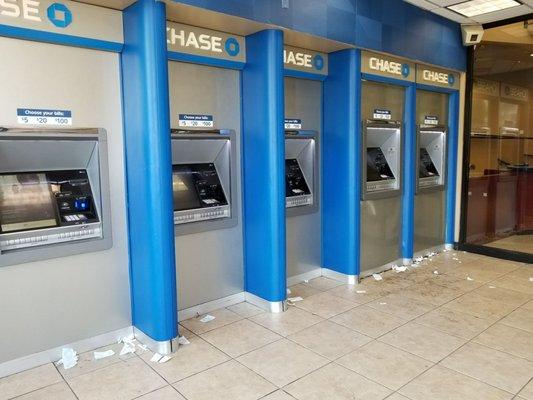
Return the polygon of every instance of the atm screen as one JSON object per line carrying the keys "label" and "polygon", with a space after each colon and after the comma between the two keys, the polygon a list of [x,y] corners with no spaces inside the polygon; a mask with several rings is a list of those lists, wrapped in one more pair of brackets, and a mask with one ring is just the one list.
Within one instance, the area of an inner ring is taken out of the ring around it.
{"label": "atm screen", "polygon": [[379,181],[384,180],[395,179],[395,178],[390,168],[382,151],[380,147],[368,147],[367,150],[367,181]]}
{"label": "atm screen", "polygon": [[426,148],[420,148],[420,152],[419,175],[420,178],[424,178],[436,176],[440,176]]}
{"label": "atm screen", "polygon": [[182,164],[173,166],[173,193],[174,211],[179,211],[210,207],[224,206],[228,204],[227,200],[214,164],[210,163],[203,163],[199,164]]}
{"label": "atm screen", "polygon": [[285,159],[286,177],[286,197],[291,197],[305,195],[310,195],[311,193],[297,159]]}
{"label": "atm screen", "polygon": [[65,226],[98,221],[97,213],[94,206],[90,184],[85,170],[71,170],[69,171],[30,172],[12,174],[0,174],[0,232],[6,233],[61,226]]}

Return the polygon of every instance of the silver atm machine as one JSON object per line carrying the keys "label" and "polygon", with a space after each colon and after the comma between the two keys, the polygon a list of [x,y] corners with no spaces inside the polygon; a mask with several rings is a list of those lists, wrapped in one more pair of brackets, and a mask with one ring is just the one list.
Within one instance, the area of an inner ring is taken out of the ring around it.
{"label": "silver atm machine", "polygon": [[361,171],[362,184],[361,191],[361,273],[362,277],[378,271],[388,269],[390,264],[397,263],[400,258],[401,212],[402,128],[404,91],[402,87],[367,81],[362,82],[362,122]]}
{"label": "silver atm machine", "polygon": [[108,249],[112,246],[106,132],[97,129],[55,130],[8,129],[0,128],[0,267],[15,264]]}
{"label": "silver atm machine", "polygon": [[319,276],[321,272],[321,224],[320,201],[320,173],[319,142],[322,119],[322,82],[311,80],[289,77],[285,77],[285,171],[286,193],[286,231],[287,277],[289,286]]}
{"label": "silver atm machine", "polygon": [[415,207],[414,242],[414,254],[444,246],[445,218],[446,178],[445,174],[446,168],[446,155],[448,108],[448,94],[420,90],[417,90],[417,159]]}

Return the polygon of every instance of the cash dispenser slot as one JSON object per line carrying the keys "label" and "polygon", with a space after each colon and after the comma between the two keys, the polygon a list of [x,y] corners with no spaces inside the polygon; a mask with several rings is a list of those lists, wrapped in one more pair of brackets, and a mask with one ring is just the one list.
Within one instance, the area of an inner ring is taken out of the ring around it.
{"label": "cash dispenser slot", "polygon": [[293,130],[285,132],[285,178],[286,200],[286,209],[298,209],[298,214],[316,211],[317,207],[315,196],[317,181],[317,133],[314,131],[296,131]]}
{"label": "cash dispenser slot", "polygon": [[398,195],[400,190],[400,165],[401,160],[400,143],[400,124],[397,122],[366,121],[363,125],[363,144],[362,148],[364,152],[362,156],[363,165],[362,166],[364,184],[362,192],[363,199],[390,197]]}
{"label": "cash dispenser slot", "polygon": [[[218,221],[233,221],[235,215],[231,202],[232,192],[232,175],[235,171],[231,156],[234,145],[234,132],[227,130],[193,130],[172,130],[171,134],[172,142],[172,182],[174,209],[174,223],[178,226],[194,226],[198,227],[199,223]],[[205,230],[205,226],[199,230]]]}
{"label": "cash dispenser slot", "polygon": [[445,181],[446,138],[446,127],[434,126],[429,127],[419,126],[417,138],[418,162],[417,187],[417,191],[438,190],[444,190]]}
{"label": "cash dispenser slot", "polygon": [[[109,226],[104,230],[103,219],[109,220],[107,158],[105,132],[95,129],[66,131],[62,130],[53,131],[8,129],[0,134],[0,256],[15,252],[23,255],[0,258],[0,264],[11,264],[13,260],[31,260],[49,258],[49,254],[53,254],[53,245],[75,242],[89,242],[96,239],[103,239],[106,232],[106,243],[98,244],[98,248],[110,248],[111,242]],[[71,250],[75,253],[86,251],[94,251],[94,246],[88,245]],[[37,249],[30,254],[29,249]],[[64,251],[64,255],[68,255],[69,251]]]}

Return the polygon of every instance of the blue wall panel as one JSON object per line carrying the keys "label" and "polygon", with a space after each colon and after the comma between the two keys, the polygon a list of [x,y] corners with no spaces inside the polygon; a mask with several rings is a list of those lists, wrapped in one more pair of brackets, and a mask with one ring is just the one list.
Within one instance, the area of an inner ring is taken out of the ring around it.
{"label": "blue wall panel", "polygon": [[400,0],[289,0],[290,7],[286,9],[281,8],[281,0],[174,0],[174,1],[204,8],[261,22],[278,25],[286,28],[319,36],[365,48],[386,52],[424,62],[461,70],[466,70],[466,51],[462,44],[461,32],[459,24]]}
{"label": "blue wall panel", "polygon": [[266,30],[246,37],[247,63],[242,73],[243,123],[243,181],[245,268],[245,290],[270,302],[284,301],[286,297],[285,205],[285,175],[284,101],[283,36],[283,32],[278,30]]}
{"label": "blue wall panel", "polygon": [[164,4],[150,0],[140,0],[124,11],[124,25],[125,43],[121,61],[123,71],[123,92],[125,135],[125,152],[127,177],[130,273],[133,325],[157,341],[166,341],[177,337],[176,271],[175,263],[170,133],[165,10]]}
{"label": "blue wall panel", "polygon": [[322,150],[323,163],[322,182],[323,187],[322,212],[323,267],[348,275],[359,275],[360,211],[360,148],[361,144],[359,99],[360,95],[360,50],[344,50],[329,54],[329,77],[324,83],[324,128]]}

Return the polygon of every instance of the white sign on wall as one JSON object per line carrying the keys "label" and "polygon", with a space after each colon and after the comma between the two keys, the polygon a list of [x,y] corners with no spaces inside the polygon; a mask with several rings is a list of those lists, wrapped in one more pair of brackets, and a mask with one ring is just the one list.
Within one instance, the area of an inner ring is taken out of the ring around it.
{"label": "white sign on wall", "polygon": [[310,50],[288,46],[284,46],[284,67],[287,69],[315,73],[315,74],[326,75],[328,74],[328,58],[327,54]]}
{"label": "white sign on wall", "polygon": [[386,55],[365,51],[363,50],[361,60],[361,72],[382,76],[395,78],[396,79],[405,80],[414,82],[415,78],[415,64],[409,61]]}
{"label": "white sign on wall", "polygon": [[17,123],[24,125],[58,126],[68,126],[72,125],[72,112],[69,110],[36,109],[35,109],[17,108]]}

